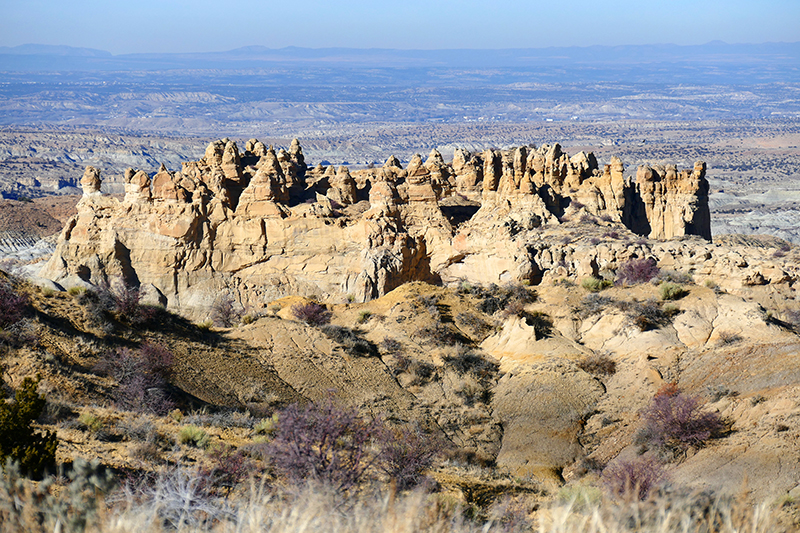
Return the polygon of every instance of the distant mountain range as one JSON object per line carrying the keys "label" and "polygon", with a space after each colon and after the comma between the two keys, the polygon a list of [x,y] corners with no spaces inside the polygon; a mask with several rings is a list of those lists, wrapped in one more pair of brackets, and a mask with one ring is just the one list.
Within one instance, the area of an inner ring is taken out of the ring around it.
{"label": "distant mountain range", "polygon": [[645,77],[667,71],[687,79],[697,76],[726,83],[800,81],[800,43],[727,44],[718,40],[703,45],[683,46],[667,44],[649,45],[532,48],[528,49],[476,49],[424,50],[331,48],[314,49],[293,47],[274,49],[256,45],[222,52],[198,53],[129,54],[115,55],[105,51],[86,48],[29,44],[13,47],[0,47],[0,71],[32,72],[53,71],[149,71],[199,69],[230,70],[276,68],[292,70],[322,68],[359,69],[369,68],[390,69],[483,69],[492,68],[532,70],[562,68],[566,77],[599,70],[609,72],[612,80],[621,71],[634,75],[638,72]]}

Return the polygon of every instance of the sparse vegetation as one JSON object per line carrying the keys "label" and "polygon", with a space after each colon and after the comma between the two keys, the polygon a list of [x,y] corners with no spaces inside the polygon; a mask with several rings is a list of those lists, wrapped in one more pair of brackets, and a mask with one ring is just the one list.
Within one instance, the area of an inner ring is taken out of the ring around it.
{"label": "sparse vegetation", "polygon": [[617,302],[616,306],[626,314],[641,331],[647,331],[656,329],[671,324],[674,311],[668,312],[662,307],[660,303],[654,300],[647,300],[643,302],[634,301],[630,302]]}
{"label": "sparse vegetation", "polygon": [[365,357],[378,355],[378,349],[373,343],[361,337],[360,332],[341,326],[328,324],[321,327],[322,332],[331,339],[343,346],[346,351],[351,355]]}
{"label": "sparse vegetation", "polygon": [[591,374],[609,376],[616,373],[616,363],[608,354],[596,353],[588,356],[579,361],[576,365],[582,370]]}
{"label": "sparse vegetation", "polygon": [[298,320],[306,323],[310,325],[319,327],[329,323],[333,314],[324,305],[314,302],[310,302],[303,304],[297,304],[291,307],[292,315]]}
{"label": "sparse vegetation", "polygon": [[230,295],[224,294],[217,298],[213,305],[211,310],[210,319],[216,327],[231,327],[237,324],[242,319],[242,315],[236,308],[235,302]]}
{"label": "sparse vegetation", "polygon": [[610,306],[616,306],[617,302],[614,298],[598,295],[600,294],[590,294],[583,298],[580,307],[576,311],[581,318],[586,318],[601,313]]}
{"label": "sparse vegetation", "polygon": [[742,336],[736,332],[730,331],[725,330],[718,333],[718,339],[720,344],[725,345],[729,345],[734,344],[743,340]]}
{"label": "sparse vegetation", "polygon": [[169,397],[167,388],[173,360],[173,354],[163,346],[146,343],[137,350],[122,348],[112,352],[108,352],[94,368],[96,372],[113,377],[118,384],[114,394],[117,405],[122,408],[134,411],[165,414],[175,406]]}
{"label": "sparse vegetation", "polygon": [[638,457],[631,460],[624,460],[620,459],[610,464],[603,470],[602,479],[605,486],[612,495],[623,498],[630,495],[641,501],[646,500],[656,486],[666,480],[666,473],[662,464],[656,459],[652,457]]}
{"label": "sparse vegetation", "polygon": [[688,294],[688,291],[680,285],[668,281],[664,281],[659,286],[659,293],[661,300],[677,300],[682,298]]}
{"label": "sparse vegetation", "polygon": [[495,374],[499,368],[499,364],[490,356],[479,351],[463,345],[458,344],[453,347],[451,354],[442,356],[445,363],[457,372],[462,374],[471,373],[480,378],[486,378]]}
{"label": "sparse vegetation", "polygon": [[372,317],[372,313],[368,310],[364,310],[359,313],[357,320],[356,320],[358,324],[363,324],[367,322]]}

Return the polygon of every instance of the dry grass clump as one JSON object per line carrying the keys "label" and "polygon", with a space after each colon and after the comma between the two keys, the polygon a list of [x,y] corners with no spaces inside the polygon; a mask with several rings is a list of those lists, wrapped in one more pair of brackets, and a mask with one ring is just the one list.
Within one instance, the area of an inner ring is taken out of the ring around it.
{"label": "dry grass clump", "polygon": [[[597,500],[574,498],[543,505],[507,498],[499,499],[482,513],[469,513],[466,507],[440,495],[419,489],[403,492],[386,488],[355,493],[343,493],[330,486],[312,482],[296,487],[281,488],[257,482],[243,482],[244,490],[208,491],[207,480],[188,469],[165,470],[153,477],[138,481],[131,480],[114,492],[109,480],[96,470],[80,465],[60,487],[54,479],[34,487],[13,471],[0,477],[0,514],[3,532],[30,532],[61,531],[122,533],[147,532],[286,533],[293,532],[322,533],[408,533],[427,532],[450,533],[518,533],[534,531],[538,533],[741,533],[783,533],[794,530],[791,525],[781,526],[777,510],[764,503],[754,505],[743,499],[710,495],[652,491],[651,497],[641,502],[631,490],[616,497]],[[530,509],[540,507],[536,515],[530,515]]]}
{"label": "dry grass clump", "polygon": [[577,366],[582,370],[590,374],[610,376],[616,373],[616,362],[606,354],[597,353],[589,355],[577,363]]}

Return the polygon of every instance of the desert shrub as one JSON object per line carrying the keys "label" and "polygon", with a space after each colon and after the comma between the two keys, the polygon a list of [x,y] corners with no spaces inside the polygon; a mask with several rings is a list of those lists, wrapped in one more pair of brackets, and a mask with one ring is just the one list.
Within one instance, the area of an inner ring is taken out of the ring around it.
{"label": "desert shrub", "polygon": [[19,322],[27,313],[29,302],[27,295],[20,293],[7,281],[2,281],[0,284],[0,328],[5,329]]}
{"label": "desert shrub", "polygon": [[617,302],[616,306],[626,314],[641,331],[647,331],[656,329],[670,324],[675,311],[674,309],[668,310],[662,307],[659,302],[652,300],[647,300],[643,302],[634,301],[630,302]]}
{"label": "desert shrub", "polygon": [[356,356],[378,356],[378,349],[374,344],[360,336],[358,332],[345,327],[327,324],[321,327],[321,331],[332,340],[342,345],[349,354]]}
{"label": "desert shrub", "polygon": [[42,413],[46,404],[45,396],[40,396],[37,391],[40,378],[25,378],[19,389],[16,391],[14,401],[10,403],[4,401],[0,402],[0,465],[5,465],[7,460],[16,461],[24,474],[34,477],[40,477],[45,470],[55,467],[55,455],[57,444],[56,434],[48,431],[40,432],[35,430],[32,424]]}
{"label": "desert shrub", "polygon": [[92,413],[84,412],[79,416],[78,421],[83,427],[86,430],[92,432],[97,432],[102,428],[104,424],[102,420],[98,417]]}
{"label": "desert shrub", "polygon": [[674,386],[661,389],[654,397],[650,404],[642,413],[645,426],[638,436],[638,440],[666,451],[683,451],[693,446],[700,446],[711,437],[719,435],[724,428],[723,422],[718,413],[708,412],[703,412],[703,405],[699,399],[682,393]]}
{"label": "desert shrub", "polygon": [[290,405],[280,413],[276,431],[267,447],[267,453],[275,467],[290,479],[296,482],[313,479],[343,490],[349,489],[357,485],[374,461],[369,452],[374,436],[381,430],[381,424],[379,420],[367,421],[360,418],[356,410],[337,406],[330,397],[327,401],[312,403],[302,407],[297,404]]}
{"label": "desert shrub", "polygon": [[182,418],[182,423],[192,425],[211,427],[230,427],[251,428],[255,425],[255,420],[249,412],[226,408],[222,408],[209,413],[204,409],[198,412],[193,412]]}
{"label": "desert shrub", "polygon": [[228,495],[237,485],[253,475],[256,469],[254,462],[241,451],[221,443],[208,451],[207,456],[210,464],[200,469],[198,473],[202,486],[207,492],[220,491]]}
{"label": "desert shrub", "polygon": [[602,472],[602,480],[605,487],[612,495],[620,497],[634,496],[639,500],[646,500],[653,489],[666,479],[666,475],[663,465],[654,458],[641,456],[631,460],[618,460],[608,465]]}
{"label": "desert shrub", "polygon": [[364,310],[359,313],[357,320],[356,320],[358,324],[363,324],[367,322],[372,316],[372,312],[368,310]]}
{"label": "desert shrub", "polygon": [[608,280],[594,277],[588,277],[581,280],[581,286],[585,289],[591,292],[595,293],[612,286],[612,282]]}
{"label": "desert shrub", "polygon": [[486,334],[492,330],[492,326],[484,320],[474,313],[462,312],[457,315],[456,318],[457,323],[470,329],[476,335],[481,336]]}
{"label": "desert shrub", "polygon": [[378,462],[378,469],[395,482],[398,490],[405,490],[413,488],[428,481],[423,472],[431,467],[434,461],[442,452],[444,444],[441,440],[423,432],[418,426],[399,428],[385,428],[380,435],[380,456]]}
{"label": "desert shrub", "polygon": [[54,398],[52,394],[51,394],[46,397],[46,404],[44,410],[37,420],[38,422],[46,424],[55,424],[75,417],[76,413],[69,402],[59,398]]}
{"label": "desert shrub", "polygon": [[436,371],[436,366],[428,362],[413,359],[408,366],[408,372],[412,373],[415,377],[411,384],[417,385],[421,385],[429,381],[437,376]]}
{"label": "desert shrub", "polygon": [[178,436],[178,443],[200,448],[206,448],[208,445],[211,437],[200,427],[193,425],[187,425],[180,428]]}
{"label": "desert shrub", "polygon": [[601,313],[610,306],[615,306],[617,302],[614,298],[598,295],[600,294],[590,294],[583,298],[579,308],[575,312],[582,318],[586,318]]}
{"label": "desert shrub", "polygon": [[448,324],[442,324],[439,321],[419,329],[415,333],[416,336],[424,338],[429,342],[436,345],[453,345],[466,340],[462,335]]}
{"label": "desert shrub", "polygon": [[687,295],[688,291],[680,285],[668,281],[664,281],[659,286],[659,295],[662,300],[677,300]]}
{"label": "desert shrub", "polygon": [[156,427],[152,420],[144,416],[138,416],[136,417],[127,417],[120,421],[116,424],[117,430],[126,438],[131,441],[146,441],[155,440],[157,437]]}
{"label": "desert shrub", "polygon": [[76,286],[72,286],[74,287],[70,287],[67,291],[68,294],[75,297],[83,295],[86,291],[86,289],[82,287]]}
{"label": "desert shrub", "polygon": [[167,391],[168,379],[173,359],[172,353],[161,345],[145,343],[136,351],[124,348],[106,354],[94,368],[97,372],[113,377],[118,383],[114,395],[117,405],[122,408],[134,411],[165,414],[175,406],[170,399]]}
{"label": "desert shrub", "polygon": [[649,282],[652,279],[659,273],[659,269],[655,260],[651,258],[645,258],[643,259],[631,259],[624,262],[617,268],[617,283],[623,285],[632,285]]}
{"label": "desert shrub", "polygon": [[695,283],[691,274],[673,270],[666,270],[662,269],[651,281],[652,283],[657,284],[664,282],[669,282],[679,284],[690,284]]}
{"label": "desert shrub", "polygon": [[735,344],[743,339],[742,336],[735,332],[729,331],[719,331],[718,337],[720,344],[727,345]]}
{"label": "desert shrub", "polygon": [[161,450],[155,441],[148,440],[143,442],[138,442],[129,448],[131,457],[136,460],[151,463],[157,463],[161,461]]}
{"label": "desert shrub", "polygon": [[380,342],[379,346],[381,351],[387,354],[392,355],[397,355],[403,352],[403,346],[400,342],[395,339],[388,337],[384,337],[384,339]]}
{"label": "desert shrub", "polygon": [[310,302],[305,304],[297,304],[291,307],[292,315],[298,320],[313,326],[321,326],[329,323],[332,316],[332,313],[323,305],[314,302]]}
{"label": "desert shrub", "polygon": [[144,326],[154,321],[160,312],[160,308],[140,304],[142,295],[139,287],[122,282],[112,289],[107,283],[99,285],[91,290],[86,290],[78,294],[78,302],[86,307],[89,319],[97,326],[107,332],[114,331],[114,320],[133,326]]}
{"label": "desert shrub", "polygon": [[580,369],[588,373],[598,375],[613,375],[616,371],[616,362],[606,354],[597,353],[587,356],[577,363],[577,365]]}
{"label": "desert shrub", "polygon": [[57,531],[71,532],[98,531],[104,530],[102,511],[104,496],[110,492],[116,484],[112,474],[101,466],[99,460],[87,461],[78,456],[66,473],[58,477],[49,476],[37,484],[21,478],[18,466],[12,462],[8,463],[4,471],[0,471],[0,529],[5,532],[24,531],[28,533],[41,533]]}
{"label": "desert shrub", "polygon": [[278,424],[279,419],[279,415],[275,412],[271,417],[263,419],[254,425],[253,432],[257,435],[271,435],[275,430]]}
{"label": "desert shrub", "polygon": [[509,283],[502,287],[492,284],[485,288],[476,285],[471,294],[482,299],[477,307],[481,312],[491,315],[499,311],[504,310],[509,307],[522,308],[526,304],[535,302],[538,297],[537,293],[521,284]]}
{"label": "desert shrub", "polygon": [[472,373],[478,377],[483,378],[491,376],[497,372],[499,365],[494,359],[471,348],[461,345],[454,346],[454,353],[443,357],[444,362],[459,374]]}
{"label": "desert shrub", "polygon": [[216,299],[211,309],[210,319],[216,327],[232,327],[242,319],[241,314],[237,311],[233,298],[229,295],[225,294]]}
{"label": "desert shrub", "polygon": [[707,385],[707,391],[710,397],[712,402],[718,401],[724,397],[733,397],[738,396],[738,392],[724,385]]}

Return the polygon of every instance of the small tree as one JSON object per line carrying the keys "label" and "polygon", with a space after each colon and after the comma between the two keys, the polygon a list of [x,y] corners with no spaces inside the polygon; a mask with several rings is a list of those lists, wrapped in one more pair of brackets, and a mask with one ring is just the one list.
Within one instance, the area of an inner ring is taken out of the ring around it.
{"label": "small tree", "polygon": [[55,454],[57,446],[56,434],[48,431],[42,432],[35,431],[32,424],[41,414],[46,404],[45,396],[40,396],[37,391],[40,379],[38,375],[35,380],[29,377],[25,379],[15,395],[14,403],[0,402],[0,464],[5,465],[7,458],[18,462],[23,472],[32,477],[40,477],[45,470],[55,467]]}

